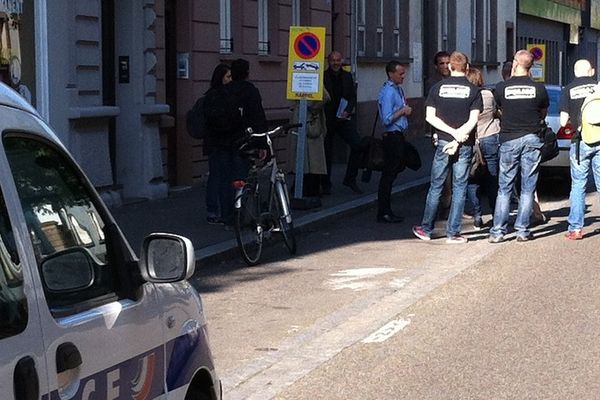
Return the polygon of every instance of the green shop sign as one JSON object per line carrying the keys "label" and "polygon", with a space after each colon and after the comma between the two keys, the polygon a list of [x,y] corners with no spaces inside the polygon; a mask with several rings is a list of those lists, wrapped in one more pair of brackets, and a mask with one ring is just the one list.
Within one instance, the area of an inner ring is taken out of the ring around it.
{"label": "green shop sign", "polygon": [[561,1],[539,0],[521,0],[519,3],[519,12],[526,14],[532,15],[551,20],[574,25],[581,26],[581,13],[584,2],[580,1],[571,1],[565,0]]}

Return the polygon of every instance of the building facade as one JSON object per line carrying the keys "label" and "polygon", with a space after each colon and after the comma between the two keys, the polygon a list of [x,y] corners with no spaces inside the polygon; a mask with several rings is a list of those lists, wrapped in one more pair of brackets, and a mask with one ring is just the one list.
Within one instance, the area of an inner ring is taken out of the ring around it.
{"label": "building facade", "polygon": [[[200,0],[0,0],[0,79],[16,88],[35,105],[83,167],[108,202],[113,204],[133,198],[159,198],[167,195],[169,188],[197,184],[205,180],[208,168],[201,141],[193,139],[185,132],[185,114],[207,89],[213,68],[219,63],[245,57],[251,64],[250,78],[261,91],[267,116],[272,125],[289,119],[291,102],[286,99],[287,58],[290,25],[321,26],[326,28],[325,54],[335,49],[344,54],[346,64],[356,78],[358,97],[357,116],[361,135],[369,135],[375,118],[377,93],[385,78],[384,65],[394,58],[407,64],[408,74],[403,87],[416,112],[410,119],[414,134],[422,132],[424,83],[432,71],[433,55],[440,50],[460,50],[467,54],[473,64],[481,68],[487,84],[500,80],[500,66],[518,47],[545,44],[545,82],[563,84],[569,79],[569,66],[575,58],[588,57],[597,64],[600,21],[600,1],[546,0],[497,1],[493,0]],[[276,144],[284,161],[292,142],[290,138],[280,138]],[[338,146],[337,160],[343,161],[345,146]]]}

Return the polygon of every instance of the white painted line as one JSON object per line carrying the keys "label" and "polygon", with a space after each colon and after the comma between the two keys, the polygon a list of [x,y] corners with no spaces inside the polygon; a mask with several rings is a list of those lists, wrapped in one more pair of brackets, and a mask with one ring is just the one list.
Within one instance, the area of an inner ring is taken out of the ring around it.
{"label": "white painted line", "polygon": [[397,333],[402,330],[412,322],[408,320],[399,319],[391,321],[369,336],[362,341],[362,343],[381,343],[385,341]]}
{"label": "white painted line", "polygon": [[326,281],[326,285],[335,290],[350,289],[356,291],[362,290],[374,287],[377,282],[369,282],[365,280],[394,271],[394,268],[378,267],[380,268],[361,268],[342,270],[329,275],[334,278]]}

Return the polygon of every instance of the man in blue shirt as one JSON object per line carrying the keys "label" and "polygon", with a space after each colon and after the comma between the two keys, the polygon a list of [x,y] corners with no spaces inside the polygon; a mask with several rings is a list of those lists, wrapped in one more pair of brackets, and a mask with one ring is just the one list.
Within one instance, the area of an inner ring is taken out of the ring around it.
{"label": "man in blue shirt", "polygon": [[387,80],[380,91],[378,104],[380,116],[385,129],[383,136],[384,160],[384,166],[379,183],[378,196],[378,207],[377,222],[388,223],[397,223],[402,221],[402,217],[395,215],[391,208],[391,195],[392,185],[398,173],[404,169],[405,165],[403,160],[404,148],[404,136],[408,128],[408,117],[412,112],[412,108],[406,104],[405,96],[401,87],[406,74],[405,67],[397,61],[390,61],[386,66]]}

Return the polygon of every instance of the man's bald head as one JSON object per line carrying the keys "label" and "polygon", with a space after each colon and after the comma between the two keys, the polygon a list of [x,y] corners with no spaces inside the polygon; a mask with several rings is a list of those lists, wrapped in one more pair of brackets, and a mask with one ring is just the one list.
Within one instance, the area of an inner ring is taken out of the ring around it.
{"label": "man's bald head", "polygon": [[575,77],[589,77],[593,76],[595,72],[594,69],[589,61],[585,59],[580,59],[575,62],[574,67],[574,71]]}

